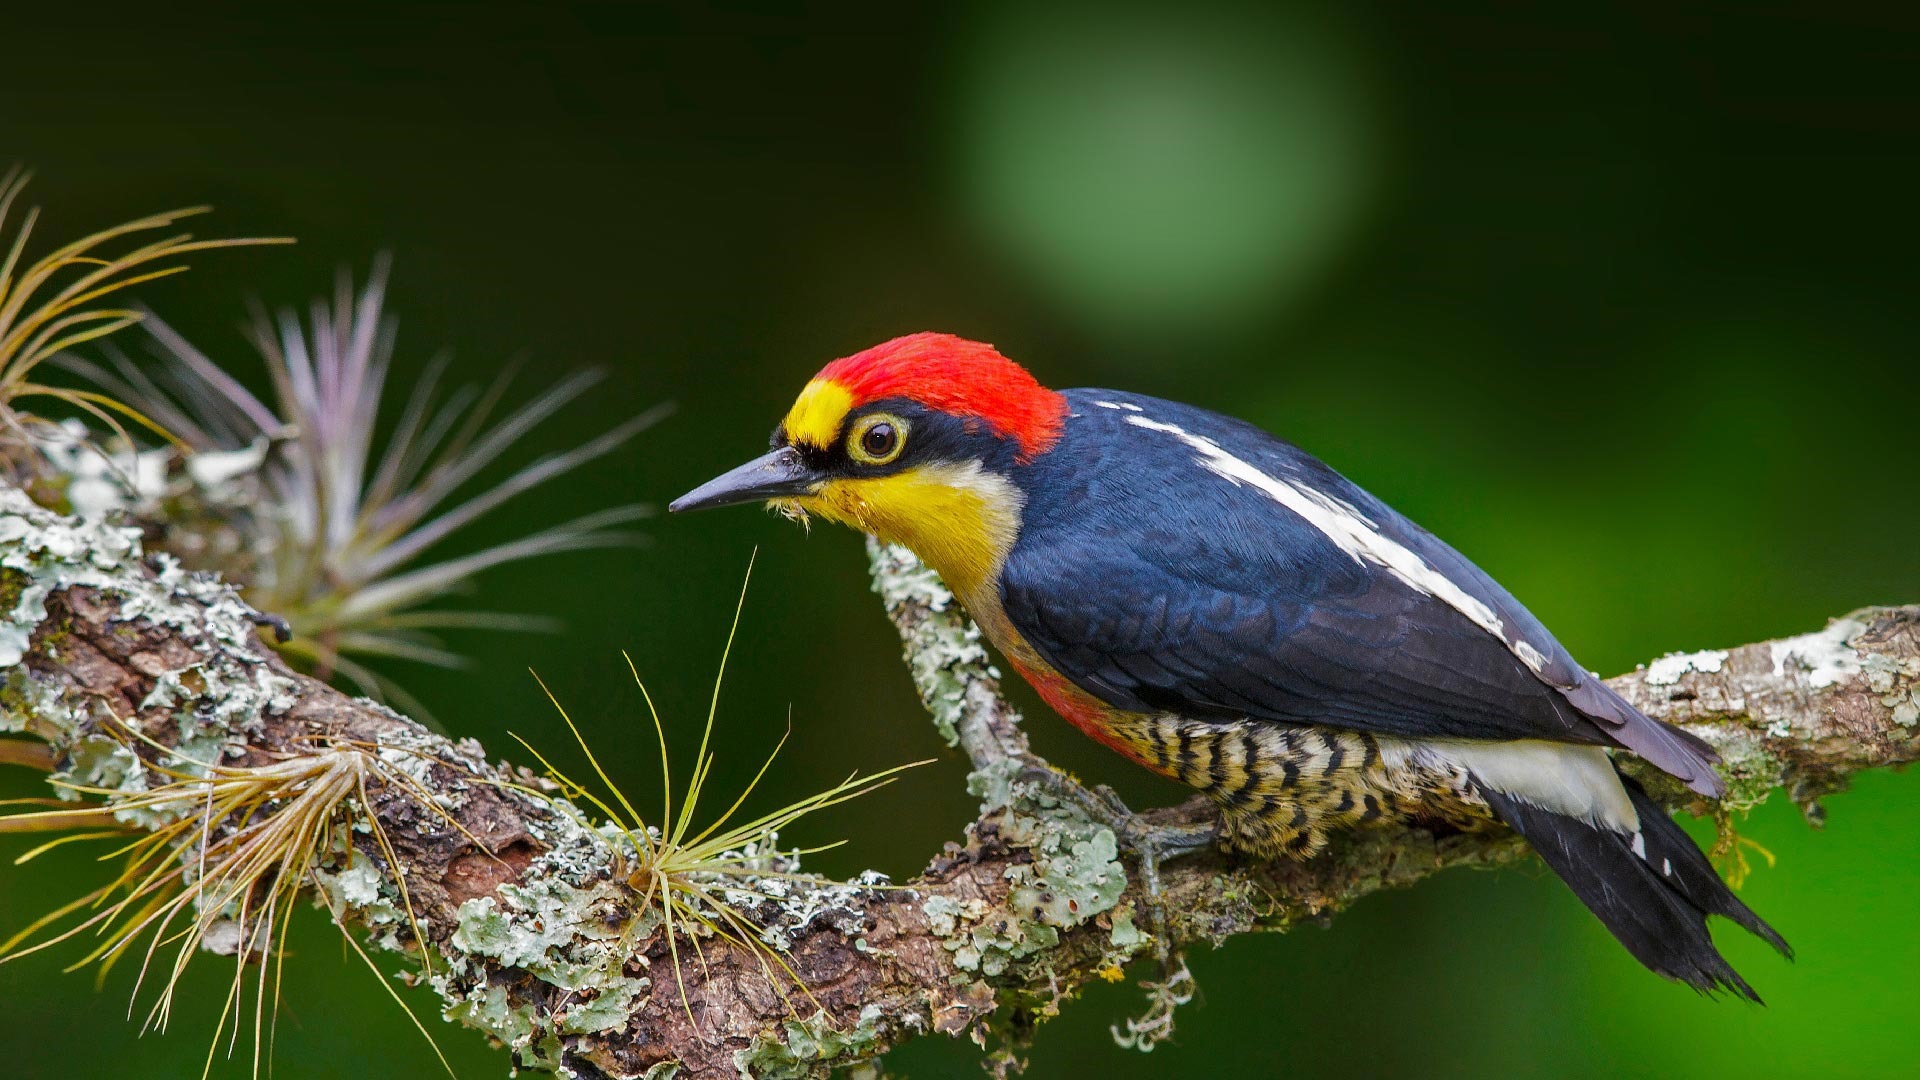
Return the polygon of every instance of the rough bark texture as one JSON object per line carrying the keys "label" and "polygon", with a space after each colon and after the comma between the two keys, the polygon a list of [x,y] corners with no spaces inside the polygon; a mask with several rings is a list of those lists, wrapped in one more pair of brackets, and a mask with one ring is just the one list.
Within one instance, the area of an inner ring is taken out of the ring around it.
{"label": "rough bark texture", "polygon": [[[452,743],[383,708],[287,670],[254,635],[246,610],[226,587],[142,558],[135,535],[46,513],[12,490],[0,490],[0,655],[7,666],[0,731],[23,731],[52,745],[59,774],[108,787],[167,755],[114,732],[133,724],[163,746],[211,745],[237,765],[350,740],[444,797],[431,812],[400,784],[376,784],[372,810],[393,842],[398,868],[362,835],[331,857],[314,884],[377,941],[417,959],[419,944],[396,913],[396,872],[404,873],[449,1015],[510,1044],[524,1064],[587,1076],[799,1076],[867,1059],[916,1034],[1019,1033],[1090,982],[1153,950],[1140,893],[1107,829],[1021,778],[1035,764],[974,630],[935,579],[902,551],[874,549],[875,580],[939,730],[971,757],[982,816],[905,890],[781,880],[766,887],[786,894],[744,908],[778,942],[812,995],[777,993],[751,951],[723,938],[703,942],[705,963],[686,964],[683,1002],[656,919],[636,909],[608,832],[505,784],[533,785],[527,775],[487,761],[476,743]],[[1732,789],[1723,810],[1745,810],[1781,786],[1805,808],[1859,770],[1910,763],[1920,747],[1920,606],[1862,610],[1803,637],[1663,659],[1611,682],[1641,709],[1700,733],[1723,752]],[[1211,854],[1172,862],[1162,870],[1174,947],[1319,918],[1381,888],[1407,886],[1444,867],[1505,862],[1524,852],[1507,834],[1437,836],[1398,826],[1345,836],[1311,862],[1244,864]],[[1657,793],[1696,812],[1714,809],[1656,781]]]}

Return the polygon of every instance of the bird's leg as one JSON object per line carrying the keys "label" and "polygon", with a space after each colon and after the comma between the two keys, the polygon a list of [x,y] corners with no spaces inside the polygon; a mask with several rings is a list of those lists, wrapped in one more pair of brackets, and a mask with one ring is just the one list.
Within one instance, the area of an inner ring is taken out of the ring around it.
{"label": "bird's leg", "polygon": [[1017,776],[1060,802],[1074,806],[1093,821],[1111,828],[1121,848],[1133,854],[1138,861],[1155,948],[1155,955],[1165,969],[1172,958],[1171,935],[1165,910],[1159,869],[1161,861],[1193,854],[1210,847],[1219,836],[1219,823],[1164,825],[1147,820],[1131,810],[1109,786],[1099,784],[1090,789],[1060,771],[1042,762],[1024,767]]}

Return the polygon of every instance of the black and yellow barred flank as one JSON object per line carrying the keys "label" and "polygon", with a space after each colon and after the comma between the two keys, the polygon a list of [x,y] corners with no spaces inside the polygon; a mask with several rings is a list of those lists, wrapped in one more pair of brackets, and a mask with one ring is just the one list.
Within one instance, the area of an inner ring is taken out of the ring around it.
{"label": "black and yellow barred flank", "polygon": [[1221,839],[1226,846],[1258,855],[1282,854],[1301,859],[1319,852],[1334,829],[1419,817],[1470,830],[1491,822],[1490,813],[1461,770],[1421,768],[1401,759],[1390,764],[1374,735],[1321,727],[1282,727],[1250,720],[1200,721],[1164,712],[1140,719],[1137,735],[1151,753],[1156,770],[1200,790],[1220,804],[1226,826]]}

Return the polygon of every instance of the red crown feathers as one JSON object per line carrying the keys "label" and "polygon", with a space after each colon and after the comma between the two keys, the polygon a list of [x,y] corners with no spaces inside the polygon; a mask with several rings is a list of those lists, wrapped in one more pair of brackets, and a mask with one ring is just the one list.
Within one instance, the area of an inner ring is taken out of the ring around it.
{"label": "red crown feathers", "polygon": [[942,412],[979,419],[997,433],[1019,442],[1021,460],[1028,460],[1050,448],[1058,439],[1069,409],[1063,396],[1042,386],[1026,369],[1001,355],[993,346],[944,333],[924,332],[899,337],[829,363],[815,378],[837,383],[852,395],[854,407],[890,397],[906,398]]}

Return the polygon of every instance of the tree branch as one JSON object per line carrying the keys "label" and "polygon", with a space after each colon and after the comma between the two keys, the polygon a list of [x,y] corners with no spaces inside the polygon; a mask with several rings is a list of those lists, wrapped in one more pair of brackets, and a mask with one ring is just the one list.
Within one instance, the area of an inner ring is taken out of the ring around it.
{"label": "tree branch", "polygon": [[[781,876],[793,860],[761,855],[770,873],[737,901],[808,989],[770,978],[757,953],[726,937],[707,937],[676,981],[668,938],[636,888],[618,836],[469,741],[448,741],[382,707],[289,671],[256,636],[251,613],[228,586],[143,556],[137,532],[59,517],[0,487],[0,732],[27,732],[52,748],[45,757],[7,746],[6,760],[55,767],[55,780],[116,793],[105,802],[129,826],[153,829],[194,811],[140,803],[139,795],[168,771],[191,778],[334,754],[360,763],[370,786],[339,804],[340,820],[372,826],[333,830],[303,883],[338,918],[408,958],[445,1001],[450,1016],[510,1045],[523,1065],[592,1077],[804,1076],[871,1057],[917,1034],[1019,1033],[1086,986],[1153,948],[1110,831],[1019,780],[1034,759],[974,629],[933,576],[900,550],[874,548],[874,579],[937,728],[971,758],[981,817],[905,889]],[[1862,610],[1802,637],[1664,659],[1610,682],[1644,711],[1700,733],[1723,753],[1731,794],[1715,809],[1643,772],[1658,796],[1696,812],[1748,810],[1779,786],[1808,811],[1856,771],[1913,762],[1920,745],[1920,607]],[[1446,866],[1506,863],[1524,850],[1506,833],[1442,836],[1394,825],[1344,836],[1313,861],[1246,864],[1212,854],[1173,862],[1162,871],[1175,947],[1323,917],[1381,888],[1406,886]]]}

